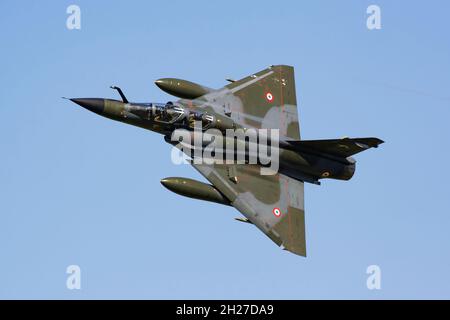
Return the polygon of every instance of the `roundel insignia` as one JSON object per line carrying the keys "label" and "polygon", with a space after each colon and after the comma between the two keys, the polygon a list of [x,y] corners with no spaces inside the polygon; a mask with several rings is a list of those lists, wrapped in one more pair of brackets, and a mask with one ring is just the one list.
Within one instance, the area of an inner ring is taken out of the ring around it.
{"label": "roundel insignia", "polygon": [[273,212],[273,213],[276,217],[280,217],[281,215],[281,210],[278,208],[274,208],[272,212]]}
{"label": "roundel insignia", "polygon": [[272,102],[274,98],[272,94],[273,93],[268,92],[267,94],[266,92],[266,99],[270,102]]}

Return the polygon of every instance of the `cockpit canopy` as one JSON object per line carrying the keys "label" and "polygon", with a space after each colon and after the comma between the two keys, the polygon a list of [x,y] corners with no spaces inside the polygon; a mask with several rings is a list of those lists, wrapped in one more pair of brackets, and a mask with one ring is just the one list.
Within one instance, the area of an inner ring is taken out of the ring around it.
{"label": "cockpit canopy", "polygon": [[141,119],[150,120],[166,124],[171,124],[182,120],[185,115],[185,111],[183,107],[175,105],[171,102],[165,104],[161,103],[131,103],[129,111],[134,114],[138,115]]}
{"label": "cockpit canopy", "polygon": [[174,125],[178,127],[184,127],[188,129],[194,129],[196,125],[201,124],[202,131],[216,126],[219,130],[224,130],[228,128],[234,128],[234,123],[230,118],[217,114],[210,114],[201,110],[191,109],[185,107],[177,103],[169,102],[165,104],[159,103],[130,103],[127,111],[134,114],[144,120],[148,120],[167,125]]}
{"label": "cockpit canopy", "polygon": [[185,109],[180,106],[175,105],[171,103],[164,104],[166,105],[160,104],[153,104],[152,108],[153,120],[157,122],[165,123],[170,124],[177,122],[183,119],[185,115]]}

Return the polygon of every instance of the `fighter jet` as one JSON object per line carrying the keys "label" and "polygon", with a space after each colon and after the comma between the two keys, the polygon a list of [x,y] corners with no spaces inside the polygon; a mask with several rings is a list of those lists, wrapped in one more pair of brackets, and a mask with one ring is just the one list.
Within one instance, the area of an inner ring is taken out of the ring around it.
{"label": "fighter jet", "polygon": [[[277,172],[269,175],[262,175],[260,170],[265,164],[244,162],[222,163],[198,163],[190,160],[191,165],[208,180],[210,184],[182,177],[169,177],[161,180],[162,185],[173,192],[184,196],[234,207],[244,216],[236,220],[254,225],[280,247],[301,256],[306,256],[304,197],[304,183],[320,184],[320,180],[326,179],[349,180],[354,174],[356,161],[351,157],[358,153],[380,145],[383,141],[375,137],[319,140],[301,140],[298,115],[293,66],[277,65],[268,68],[239,80],[226,79],[230,82],[220,89],[212,89],[183,79],[167,78],[156,80],[155,84],[164,91],[180,99],[176,101],[164,103],[130,103],[120,88],[112,86],[119,93],[121,100],[102,98],[74,98],[70,100],[86,109],[102,116],[162,134],[165,141],[172,145],[177,145],[178,141],[172,141],[173,134],[178,130],[186,130],[192,132],[199,128],[203,132],[214,128],[218,133],[228,130],[269,129],[278,129],[278,140],[276,144],[279,164]],[[249,143],[246,139],[244,151],[249,152]],[[183,151],[192,159],[193,146],[190,152]]]}

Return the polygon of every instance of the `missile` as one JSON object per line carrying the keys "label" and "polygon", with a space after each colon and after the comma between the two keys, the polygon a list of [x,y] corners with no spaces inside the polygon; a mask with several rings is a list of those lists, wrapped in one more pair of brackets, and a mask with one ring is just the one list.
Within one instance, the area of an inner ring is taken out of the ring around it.
{"label": "missile", "polygon": [[155,84],[162,90],[172,95],[180,98],[189,99],[195,99],[212,91],[212,90],[208,88],[192,82],[185,80],[173,78],[163,78],[155,81]]}
{"label": "missile", "polygon": [[161,184],[169,190],[173,192],[183,196],[201,200],[213,202],[226,205],[230,205],[229,200],[225,198],[223,194],[217,190],[214,186],[191,179],[187,178],[177,177],[169,177],[161,180]]}

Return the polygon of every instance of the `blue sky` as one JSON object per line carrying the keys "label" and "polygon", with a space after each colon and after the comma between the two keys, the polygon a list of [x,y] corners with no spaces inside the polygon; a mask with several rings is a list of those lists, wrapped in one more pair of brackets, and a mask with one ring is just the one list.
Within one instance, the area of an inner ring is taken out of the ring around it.
{"label": "blue sky", "polygon": [[[114,2],[104,1],[1,1],[0,6],[0,118],[0,298],[58,298],[62,299],[125,298],[231,298],[280,299],[337,298],[450,298],[450,209],[448,188],[450,155],[448,148],[450,108],[450,47],[448,21],[449,1],[351,1],[226,1]],[[225,85],[225,78],[240,78],[272,64],[287,64],[295,66],[302,139],[315,139],[348,136],[376,136],[386,141],[380,148],[359,154],[356,174],[350,182],[326,181],[320,186],[306,185],[307,259],[282,251],[254,227],[232,220],[240,214],[232,208],[180,197],[163,188],[158,180],[172,175],[204,180],[193,168],[171,164],[169,147],[160,136],[144,130],[104,119],[64,100],[60,97],[116,97],[109,85],[121,85],[130,100],[163,102],[174,99],[158,89],[152,82],[160,77],[179,77],[217,88]],[[366,7],[373,3],[381,6],[382,30],[370,31],[366,28]],[[81,30],[66,29],[66,7],[73,3],[81,7]],[[366,289],[366,268],[375,263],[382,271],[381,290]],[[81,266],[81,290],[66,289],[66,267],[73,264]]]}

